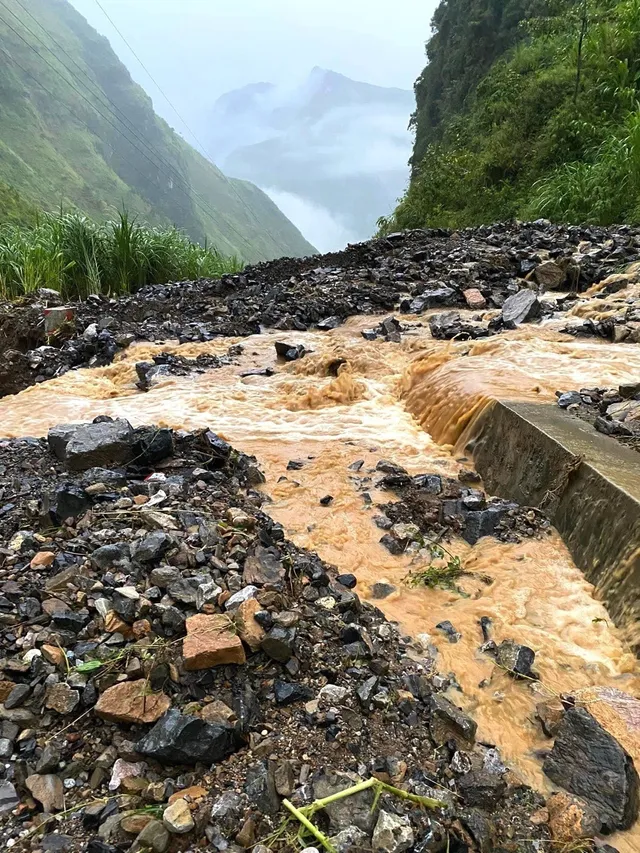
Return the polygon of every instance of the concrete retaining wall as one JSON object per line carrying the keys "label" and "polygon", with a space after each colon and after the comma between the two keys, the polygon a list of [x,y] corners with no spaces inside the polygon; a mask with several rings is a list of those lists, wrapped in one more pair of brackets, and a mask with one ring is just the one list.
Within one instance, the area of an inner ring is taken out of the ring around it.
{"label": "concrete retaining wall", "polygon": [[625,628],[631,642],[640,650],[640,454],[595,431],[592,426],[570,416],[553,404],[496,402],[484,413],[468,446],[488,491],[546,511],[587,579],[595,585],[616,624]]}

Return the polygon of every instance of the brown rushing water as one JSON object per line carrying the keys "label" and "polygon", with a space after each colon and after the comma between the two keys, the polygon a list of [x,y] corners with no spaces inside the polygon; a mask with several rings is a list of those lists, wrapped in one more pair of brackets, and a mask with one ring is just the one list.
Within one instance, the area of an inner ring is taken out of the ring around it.
{"label": "brown rushing water", "polygon": [[[99,414],[126,417],[134,424],[153,423],[180,428],[211,427],[240,449],[257,457],[267,476],[265,488],[273,501],[267,508],[297,544],[316,550],[324,559],[358,576],[360,593],[366,597],[374,581],[389,580],[398,590],[378,605],[409,634],[437,646],[439,670],[455,673],[463,692],[455,691],[450,698],[474,713],[482,739],[498,744],[504,757],[531,785],[547,786],[534,750],[549,746],[534,719],[535,703],[558,693],[607,684],[640,696],[640,667],[556,534],[508,545],[486,537],[473,547],[456,540],[451,549],[462,556],[465,568],[492,576],[492,585],[468,583],[469,598],[441,590],[411,589],[401,583],[412,558],[391,555],[379,543],[381,532],[371,520],[376,510],[365,502],[359,480],[383,456],[403,465],[412,473],[431,472],[455,477],[461,466],[452,449],[475,414],[494,398],[552,400],[555,390],[634,381],[640,372],[640,348],[574,339],[554,332],[553,325],[532,326],[481,341],[460,343],[432,341],[423,318],[408,318],[418,323],[400,344],[364,341],[359,331],[376,323],[376,318],[354,318],[330,333],[267,333],[242,340],[244,352],[237,364],[198,375],[162,379],[146,394],[136,390],[134,363],[167,349],[187,356],[226,352],[230,339],[203,344],[133,346],[120,362],[105,368],[75,371],[0,401],[0,430],[4,436],[43,435],[52,424],[89,420]],[[516,682],[479,652],[481,615],[492,618],[496,639],[511,637],[534,648],[540,683]],[[292,365],[276,365],[273,343],[278,338],[303,344],[314,352]],[[640,849],[640,831],[634,830],[615,839],[623,853]],[[451,645],[434,627],[449,618],[463,638]],[[240,377],[239,373],[255,367],[273,367],[274,377]],[[301,471],[285,471],[290,459],[307,460]],[[357,478],[348,466],[360,458],[366,461]],[[326,374],[336,359],[345,359],[335,377]],[[374,504],[391,498],[369,489]],[[318,503],[327,493],[335,498],[328,508]]]}

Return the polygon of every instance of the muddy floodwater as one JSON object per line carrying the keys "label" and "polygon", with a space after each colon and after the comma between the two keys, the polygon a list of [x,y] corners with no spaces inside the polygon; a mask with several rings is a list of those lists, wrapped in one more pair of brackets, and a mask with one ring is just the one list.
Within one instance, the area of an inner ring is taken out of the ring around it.
{"label": "muddy floodwater", "polygon": [[[640,374],[640,347],[573,338],[559,333],[551,321],[478,341],[450,342],[432,340],[424,316],[400,318],[411,327],[399,343],[365,340],[360,333],[381,318],[353,318],[332,332],[268,332],[239,340],[222,339],[204,344],[133,345],[119,362],[105,368],[78,370],[0,401],[0,433],[5,436],[42,436],[51,425],[90,420],[101,413],[129,419],[133,425],[152,423],[179,428],[209,427],[246,453],[256,456],[266,476],[267,509],[297,544],[314,550],[342,571],[356,574],[361,595],[370,598],[372,584],[387,580],[396,591],[375,603],[408,634],[438,648],[438,667],[442,673],[454,672],[461,689],[450,694],[453,701],[471,711],[478,723],[480,739],[499,745],[504,759],[529,783],[547,789],[537,750],[549,747],[535,720],[535,704],[559,693],[574,692],[593,685],[610,685],[637,696],[640,692],[640,666],[555,532],[510,545],[485,536],[473,547],[458,539],[449,546],[468,570],[490,576],[489,585],[463,581],[467,596],[444,590],[411,588],[402,582],[413,557],[391,555],[379,542],[382,532],[373,521],[377,504],[391,497],[363,487],[363,478],[382,456],[406,467],[410,474],[433,473],[455,477],[471,460],[461,460],[460,439],[481,410],[493,399],[553,401],[555,390],[635,382]],[[167,350],[191,357],[204,353],[224,354],[232,342],[242,343],[243,353],[231,365],[196,375],[160,378],[146,394],[136,389],[135,363]],[[510,637],[535,649],[539,682],[515,681],[477,650],[482,641],[479,619],[490,616],[497,638]],[[281,338],[312,351],[291,365],[277,362],[273,343]],[[615,840],[621,851],[640,850],[640,833],[634,830]],[[453,644],[434,626],[449,619],[462,638]],[[251,369],[272,368],[274,375],[240,376]],[[305,463],[297,470],[286,470],[290,459]],[[350,465],[364,460],[357,477]],[[320,505],[321,497],[333,496],[329,506]]]}

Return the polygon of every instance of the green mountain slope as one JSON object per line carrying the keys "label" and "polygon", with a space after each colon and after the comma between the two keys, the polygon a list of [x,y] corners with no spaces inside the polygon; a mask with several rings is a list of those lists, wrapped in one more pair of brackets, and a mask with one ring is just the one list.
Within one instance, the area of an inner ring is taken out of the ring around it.
{"label": "green mountain slope", "polygon": [[442,0],[434,19],[435,32],[427,47],[429,63],[416,86],[417,106],[414,122],[416,133],[411,184],[392,217],[381,223],[382,230],[429,225],[458,227],[514,217],[530,219],[545,216],[557,221],[606,223],[640,222],[640,5],[636,0]]}
{"label": "green mountain slope", "polygon": [[235,253],[249,261],[314,252],[312,247],[261,190],[243,181],[231,180],[190,146],[154,113],[150,98],[134,82],[109,45],[66,0],[0,0],[0,180],[17,191],[24,204],[48,208],[75,207],[96,219],[106,219],[123,207],[154,225],[176,224],[197,241],[211,240],[223,253]]}

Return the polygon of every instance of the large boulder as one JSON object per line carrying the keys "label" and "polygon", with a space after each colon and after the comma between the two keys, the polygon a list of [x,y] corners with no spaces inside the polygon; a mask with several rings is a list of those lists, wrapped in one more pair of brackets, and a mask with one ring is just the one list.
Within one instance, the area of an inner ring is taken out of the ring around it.
{"label": "large boulder", "polygon": [[112,464],[122,464],[130,461],[133,456],[134,432],[129,422],[123,419],[110,421],[100,421],[96,423],[73,425],[64,425],[52,428],[48,435],[49,446],[54,454],[66,463],[71,470],[82,471],[93,467]]}
{"label": "large boulder", "polygon": [[534,275],[537,282],[544,290],[553,290],[562,287],[566,280],[566,273],[563,268],[553,261],[549,260],[541,263],[535,268]]}
{"label": "large boulder", "polygon": [[617,829],[628,829],[638,817],[640,780],[631,757],[615,738],[585,708],[575,707],[567,711],[560,726],[553,748],[545,760],[543,770],[552,781],[586,801],[597,815],[603,832],[611,832]]}
{"label": "large boulder", "polygon": [[510,296],[505,301],[502,308],[502,320],[507,327],[512,326],[516,326],[524,322],[540,318],[541,308],[540,303],[535,293],[530,290],[525,288]]}

